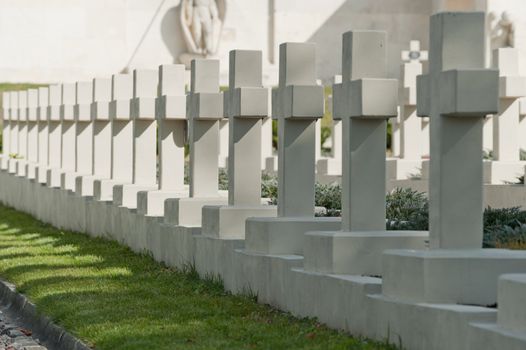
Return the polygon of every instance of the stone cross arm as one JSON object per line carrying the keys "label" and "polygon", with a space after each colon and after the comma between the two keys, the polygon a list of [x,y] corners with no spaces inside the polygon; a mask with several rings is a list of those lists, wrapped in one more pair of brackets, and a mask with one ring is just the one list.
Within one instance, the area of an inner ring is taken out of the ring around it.
{"label": "stone cross arm", "polygon": [[158,89],[158,70],[140,69],[136,69],[133,73],[133,97],[130,101],[130,110],[132,119],[143,120],[155,120],[156,114],[155,108]]}
{"label": "stone cross arm", "polygon": [[223,97],[219,89],[219,60],[200,59],[198,60],[193,60],[191,66],[191,90],[187,97],[187,112],[186,114],[188,119],[213,120],[218,120],[223,119]]}
{"label": "stone cross arm", "polygon": [[91,105],[91,120],[109,120],[109,104],[111,100],[111,78],[94,78],[93,81],[93,101]]}
{"label": "stone cross arm", "polygon": [[386,33],[382,31],[357,30],[344,33],[342,37],[343,44],[342,69],[342,83],[333,85],[333,99],[335,115],[340,118],[346,117],[372,119],[384,119],[397,116],[398,92],[398,81],[394,79],[386,79]]}
{"label": "stone cross arm", "polygon": [[267,88],[262,87],[262,52],[253,50],[233,50],[230,52],[229,69],[229,90],[223,94],[225,97],[224,102],[225,116],[230,117],[247,117],[264,118],[268,116],[268,92]]}
{"label": "stone cross arm", "polygon": [[87,122],[91,121],[91,105],[93,98],[93,85],[91,81],[87,82],[76,82],[76,103],[74,109],[75,120],[78,122]]}
{"label": "stone cross arm", "polygon": [[417,78],[417,115],[423,117],[429,116],[433,114],[432,107],[437,102],[438,114],[448,116],[462,116],[471,117],[476,116],[483,117],[488,114],[498,113],[498,99],[499,83],[498,70],[490,69],[455,69],[446,71],[440,72],[438,77],[439,91],[438,96],[431,96],[430,91],[430,79],[429,75],[422,75]]}
{"label": "stone cross arm", "polygon": [[171,65],[163,65],[159,66],[159,90],[156,105],[156,115],[158,119],[182,120],[186,119],[186,107],[185,84],[185,66],[180,64],[173,64]]}
{"label": "stone cross arm", "polygon": [[403,50],[401,54],[401,57],[403,61],[408,62],[423,62],[428,60],[428,51],[422,50],[421,51],[420,45],[420,41],[416,40],[411,40],[410,43],[410,49],[408,50]]}
{"label": "stone cross arm", "polygon": [[324,113],[324,94],[323,87],[316,84],[315,71],[315,45],[310,43],[282,43],[280,47],[279,78],[279,88],[272,92],[273,106],[273,117],[280,117],[288,119],[315,119],[323,117]]}

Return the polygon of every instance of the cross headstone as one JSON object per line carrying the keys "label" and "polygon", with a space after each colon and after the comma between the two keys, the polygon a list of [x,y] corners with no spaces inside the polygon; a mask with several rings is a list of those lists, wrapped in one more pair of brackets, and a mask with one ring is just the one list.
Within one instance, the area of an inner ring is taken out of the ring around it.
{"label": "cross headstone", "polygon": [[75,148],[76,152],[75,161],[75,172],[78,174],[91,174],[93,169],[92,156],[93,158],[93,130],[91,122],[91,104],[93,101],[93,89],[92,82],[76,82],[76,101],[74,109],[75,123],[75,136],[76,144]]}
{"label": "cross headstone", "polygon": [[[11,91],[9,96],[10,102],[10,145],[9,147],[11,155],[18,156],[19,131],[18,110],[18,91]],[[9,159],[9,173],[14,173],[16,170],[16,159]]]}
{"label": "cross headstone", "polygon": [[155,119],[155,100],[157,95],[158,83],[158,72],[155,70],[137,70],[133,71],[133,97],[131,101],[131,111],[132,115],[134,132],[133,153],[133,184],[153,186],[157,183],[156,137],[156,131],[157,125]]}
{"label": "cross headstone", "polygon": [[520,138],[526,138],[526,135],[519,135],[520,107],[520,98],[526,95],[526,78],[519,75],[519,54],[517,48],[500,48],[493,51],[493,67],[499,70],[500,75],[499,82],[500,87],[499,90],[500,96],[499,113],[493,116],[493,159],[497,161],[505,161],[516,162],[520,161]]}
{"label": "cross headstone", "polygon": [[[520,107],[519,112],[520,116],[519,129],[519,135],[526,135],[526,97],[524,97],[520,99]],[[526,137],[520,137],[519,140],[519,145],[522,150],[526,151]]]}
{"label": "cross headstone", "polygon": [[38,105],[37,109],[38,129],[38,170],[37,174],[39,183],[46,183],[47,181],[48,150],[48,141],[49,135],[48,131],[47,110],[48,105],[49,101],[49,88],[45,87],[40,87],[38,90]]}
{"label": "cross headstone", "polygon": [[[61,118],[62,92],[63,86],[58,84],[49,86],[49,90],[40,88],[38,89],[39,103],[42,102],[42,116],[44,116],[44,105],[47,105],[46,119],[39,119],[38,126],[38,148],[39,154],[38,158],[39,166],[39,170],[49,167],[49,171],[47,177],[47,181],[42,175],[41,181],[46,181],[49,187],[55,187],[60,186],[59,170],[62,166],[62,123]],[[43,100],[47,98],[47,103]]]}
{"label": "cross headstone", "polygon": [[203,60],[193,60],[191,64],[191,87],[190,92],[187,96],[187,117],[189,121],[190,176],[190,197],[218,197],[218,166],[219,122],[223,117],[223,98],[219,90],[219,60],[201,59]]}
{"label": "cross headstone", "polygon": [[410,46],[409,50],[403,50],[401,54],[401,57],[404,62],[420,62],[418,63],[424,62],[428,60],[428,51],[424,50],[421,50],[420,45],[420,41],[418,40],[412,40],[411,39],[409,47]]}
{"label": "cross headstone", "polygon": [[379,31],[352,31],[343,34],[342,84],[338,86],[334,90],[344,92],[335,96],[335,103],[343,118],[343,165],[342,188],[342,231],[371,230],[385,230],[385,175],[386,169],[385,154],[386,120],[396,116],[398,82],[394,79],[386,79],[386,33]]}
{"label": "cross headstone", "polygon": [[186,107],[185,84],[185,65],[161,65],[159,68],[159,86],[156,115],[158,124],[159,172],[159,189],[162,191],[182,191],[184,188],[184,180],[185,154],[184,150],[186,131]]}
{"label": "cross headstone", "polygon": [[18,146],[21,159],[17,164],[17,172],[16,170],[18,176],[25,176],[26,172],[27,155],[28,133],[27,110],[27,90],[18,92],[18,99],[19,121],[19,142]]}
{"label": "cross headstone", "polygon": [[2,170],[6,170],[8,166],[8,162],[10,151],[10,123],[9,119],[10,111],[10,92],[3,92],[2,99],[2,115],[3,123],[2,136],[3,144],[2,157],[2,161],[1,166]]}
{"label": "cross headstone", "polygon": [[[338,161],[342,162],[342,123],[341,116],[336,115],[332,112],[332,118],[333,120],[331,128],[331,156]],[[342,75],[336,75],[333,80],[334,84],[338,84],[342,83]],[[334,112],[333,104],[334,102],[334,94],[330,96],[330,101],[329,105]]]}
{"label": "cross headstone", "polygon": [[315,128],[316,120],[324,116],[324,98],[323,87],[317,85],[315,74],[315,45],[310,43],[282,43],[280,47],[279,78],[279,88],[273,92],[273,111],[278,120],[278,217],[314,217],[315,157]]}
{"label": "cross headstone", "polygon": [[232,50],[229,57],[229,91],[225,92],[230,131],[228,167],[229,181],[228,185],[229,197],[229,205],[260,205],[261,199],[261,173],[260,169],[261,159],[261,133],[262,121],[268,114],[268,90],[262,87],[262,56],[260,51],[238,50]]}
{"label": "cross headstone", "polygon": [[228,155],[229,147],[229,122],[228,118],[223,118],[219,123],[219,151],[218,166],[221,168],[227,168],[228,159],[229,153]]}
{"label": "cross headstone", "polygon": [[[61,126],[61,172],[75,172],[75,166],[76,149],[75,131],[74,110],[76,95],[75,83],[66,83],[61,86],[62,91],[61,92],[62,97],[60,110]],[[74,185],[73,181],[67,185],[63,180],[61,175],[61,188],[73,189]]]}
{"label": "cross headstone", "polygon": [[484,69],[484,13],[441,13],[431,17],[431,32],[430,37],[431,49],[429,74],[419,76],[417,82],[417,115],[431,117],[430,190],[430,248],[477,249],[482,247],[483,221],[483,170],[481,153],[483,120],[485,115],[497,112],[498,102],[498,71]]}
{"label": "cross headstone", "polygon": [[37,123],[38,95],[38,89],[28,89],[27,92],[27,108],[28,132],[28,136],[27,157],[28,163],[26,171],[26,176],[30,179],[35,179],[36,173],[36,167],[38,160],[38,127]]}
{"label": "cross headstone", "polygon": [[[112,98],[110,104],[111,136],[112,134],[111,149],[111,179],[117,181],[124,183],[131,183],[133,179],[133,153],[130,151],[133,150],[133,124],[131,120],[130,101],[133,97],[133,76],[128,74],[118,74],[112,76]],[[112,192],[105,194],[104,192],[103,197],[110,196]]]}
{"label": "cross headstone", "polygon": [[[423,141],[422,120],[416,114],[416,80],[418,75],[422,74],[422,62],[427,60],[427,51],[422,51],[426,55],[418,54],[412,54],[413,57],[418,56],[418,59],[411,59],[411,55],[406,52],[406,61],[402,65],[401,77],[402,75],[400,95],[402,99],[400,115],[400,157],[407,159],[421,159],[426,152],[423,145]],[[418,50],[414,51],[417,48],[414,40],[410,42],[411,52],[415,52],[420,53],[418,40]]]}
{"label": "cross headstone", "polygon": [[109,113],[109,105],[111,98],[111,79],[107,78],[94,78],[92,84],[93,92],[91,107],[91,118],[93,125],[93,174],[96,178],[107,179],[111,178],[111,129]]}

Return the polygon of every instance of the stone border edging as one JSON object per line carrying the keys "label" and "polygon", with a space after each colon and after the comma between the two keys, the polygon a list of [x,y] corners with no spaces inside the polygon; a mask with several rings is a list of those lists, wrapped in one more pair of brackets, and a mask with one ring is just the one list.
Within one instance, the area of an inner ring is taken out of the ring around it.
{"label": "stone border edging", "polygon": [[36,305],[30,301],[26,296],[16,291],[15,285],[4,280],[0,279],[0,303],[11,311],[16,312],[24,323],[38,338],[42,345],[59,350],[90,350],[92,349],[61,327],[57,325],[47,316],[38,313]]}

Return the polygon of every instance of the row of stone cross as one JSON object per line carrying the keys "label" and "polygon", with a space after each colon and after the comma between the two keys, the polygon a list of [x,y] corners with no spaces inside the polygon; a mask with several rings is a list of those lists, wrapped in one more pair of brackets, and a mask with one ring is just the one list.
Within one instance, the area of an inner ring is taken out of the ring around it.
{"label": "row of stone cross", "polygon": [[[27,122],[27,159],[11,159],[4,153],[2,166],[52,186],[61,186],[89,196],[95,194],[94,179],[110,179],[116,183],[129,183],[146,188],[184,194],[184,159],[185,121],[188,121],[189,166],[190,176],[188,195],[192,197],[218,197],[218,124],[224,116],[230,117],[229,164],[229,205],[260,205],[261,122],[268,114],[267,90],[262,87],[262,57],[259,51],[233,50],[230,55],[229,89],[222,94],[219,90],[219,62],[215,60],[196,60],[192,62],[190,92],[184,96],[184,68],[180,65],[163,65],[157,70],[135,70],[132,75],[115,75],[110,79],[95,79],[91,82],[55,85],[17,95],[26,99],[26,110],[4,104],[4,143],[9,144],[9,134],[15,130],[12,123]],[[483,39],[476,37],[466,40],[460,35],[449,35],[447,28],[442,28],[431,42],[430,73],[419,77],[418,111],[420,115],[432,117],[431,182],[432,213],[438,210],[440,215],[431,215],[432,243],[437,246],[460,245],[480,247],[482,204],[480,148],[482,117],[497,110],[498,71],[484,69]],[[382,229],[385,224],[385,151],[386,119],[397,116],[398,84],[395,79],[386,79],[386,33],[378,31],[354,31],[343,34],[342,83],[333,85],[336,112],[343,117],[343,230],[363,229],[367,230]],[[279,87],[272,92],[272,114],[278,119],[279,167],[278,216],[312,216],[314,211],[315,155],[315,121],[324,115],[324,89],[316,84],[315,67],[315,45],[307,43],[287,43],[280,46]],[[112,191],[105,193],[103,185],[98,195],[102,198],[111,197]],[[459,212],[465,213],[462,222],[450,219]],[[458,193],[474,192],[461,202]]]}

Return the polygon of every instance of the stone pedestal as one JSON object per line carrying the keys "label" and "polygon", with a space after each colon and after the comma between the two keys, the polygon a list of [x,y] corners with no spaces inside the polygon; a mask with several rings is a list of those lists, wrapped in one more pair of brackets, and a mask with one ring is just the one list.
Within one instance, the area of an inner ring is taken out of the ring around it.
{"label": "stone pedestal", "polygon": [[498,297],[498,308],[497,321],[489,323],[472,323],[469,335],[471,349],[481,349],[486,350],[499,348],[517,350],[526,348],[526,322],[524,304],[524,297],[526,294],[526,275],[522,274],[510,274],[499,277]]}

